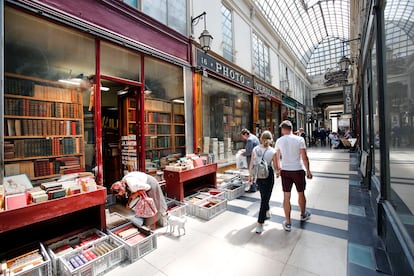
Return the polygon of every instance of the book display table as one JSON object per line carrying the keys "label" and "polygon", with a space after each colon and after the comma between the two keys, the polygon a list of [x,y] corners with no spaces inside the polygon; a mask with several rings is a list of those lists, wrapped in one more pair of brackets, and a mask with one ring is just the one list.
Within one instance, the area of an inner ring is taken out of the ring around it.
{"label": "book display table", "polygon": [[176,200],[183,201],[184,197],[196,192],[201,189],[207,187],[217,187],[216,178],[217,167],[217,163],[207,165],[198,167],[180,172],[164,170],[164,176],[166,183],[166,192],[168,197]]}
{"label": "book display table", "polygon": [[98,186],[97,190],[68,196],[61,198],[33,204],[20,208],[0,212],[0,239],[1,249],[0,255],[6,251],[23,245],[38,241],[42,241],[50,239],[81,228],[97,228],[104,231],[106,227],[105,209],[106,195],[106,188]]}

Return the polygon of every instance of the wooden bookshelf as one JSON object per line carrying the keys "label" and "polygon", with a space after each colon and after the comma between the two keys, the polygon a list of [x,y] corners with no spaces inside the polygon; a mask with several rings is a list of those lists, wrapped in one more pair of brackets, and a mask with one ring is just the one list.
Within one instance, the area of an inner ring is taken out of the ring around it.
{"label": "wooden bookshelf", "polygon": [[174,152],[172,131],[172,105],[170,101],[158,99],[145,99],[145,116],[144,120],[145,138],[146,160],[158,160],[162,157]]}
{"label": "wooden bookshelf", "polygon": [[[82,91],[61,83],[38,78],[8,73],[5,73],[4,95],[5,101],[4,129],[5,176],[33,171],[29,176],[31,180],[53,178],[65,173],[67,166],[65,162],[71,163],[71,171],[78,169],[83,171],[85,167],[84,144],[83,108]],[[48,160],[49,164],[48,168],[43,164],[44,171],[38,172],[38,160],[44,161]]]}
{"label": "wooden bookshelf", "polygon": [[173,144],[175,151],[185,155],[186,151],[185,132],[185,116],[184,103],[180,103],[172,102],[173,130],[174,136],[173,140]]}

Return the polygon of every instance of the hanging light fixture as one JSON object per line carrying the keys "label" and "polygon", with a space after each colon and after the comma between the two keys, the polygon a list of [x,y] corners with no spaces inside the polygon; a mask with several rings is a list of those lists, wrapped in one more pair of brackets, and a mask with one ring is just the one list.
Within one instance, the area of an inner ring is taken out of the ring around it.
{"label": "hanging light fixture", "polygon": [[203,13],[195,17],[191,17],[191,38],[195,38],[193,37],[194,31],[194,26],[198,24],[200,19],[203,19],[204,23],[204,29],[202,33],[200,34],[199,38],[201,49],[206,53],[211,49],[211,45],[213,38],[211,34],[207,31],[206,26],[206,12],[203,12]]}
{"label": "hanging light fixture", "polygon": [[342,56],[339,61],[338,64],[338,68],[339,66],[340,71],[346,71],[348,70],[351,63],[350,59],[348,57],[344,56]]}

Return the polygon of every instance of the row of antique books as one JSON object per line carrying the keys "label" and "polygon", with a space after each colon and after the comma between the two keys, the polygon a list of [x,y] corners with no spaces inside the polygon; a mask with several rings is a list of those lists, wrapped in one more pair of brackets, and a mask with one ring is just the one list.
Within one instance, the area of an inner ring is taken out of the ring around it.
{"label": "row of antique books", "polygon": [[10,176],[22,174],[26,174],[31,180],[36,177],[47,176],[55,174],[63,174],[73,170],[80,169],[81,167],[80,157],[61,157],[63,158],[49,159],[38,159],[34,161],[26,161],[15,163],[11,163],[5,164],[5,176]]}
{"label": "row of antique books", "polygon": [[152,123],[171,123],[171,114],[167,113],[150,112],[146,112],[148,113],[145,113],[145,122]]}
{"label": "row of antique books", "polygon": [[80,154],[82,151],[82,137],[76,137],[74,138],[70,137],[66,137],[62,138],[40,139],[20,139],[12,141],[5,141],[5,159],[22,158],[29,157],[54,156],[72,154]]}
{"label": "row of antique books", "polygon": [[15,119],[7,119],[5,122],[5,136],[43,136],[58,135],[62,136],[77,135],[82,135],[82,126],[81,121],[59,120],[47,120]]}
{"label": "row of antique books", "polygon": [[5,115],[18,116],[44,117],[63,118],[81,118],[82,112],[82,108],[81,104],[73,103],[51,102],[45,101],[26,99],[16,98],[9,98],[5,97]]}

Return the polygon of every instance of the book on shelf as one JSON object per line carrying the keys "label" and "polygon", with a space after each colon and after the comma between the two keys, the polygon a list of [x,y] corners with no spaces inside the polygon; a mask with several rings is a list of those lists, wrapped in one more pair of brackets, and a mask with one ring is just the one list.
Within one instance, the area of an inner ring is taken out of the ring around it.
{"label": "book on shelf", "polygon": [[34,96],[34,88],[33,90],[34,82],[30,80],[28,80],[10,77],[5,77],[4,86],[5,94],[21,95],[26,96]]}
{"label": "book on shelf", "polygon": [[4,158],[7,159],[11,159],[15,158],[15,148],[14,144],[9,141],[5,141],[4,144]]}
{"label": "book on shelf", "polygon": [[38,100],[34,100],[15,98],[7,98],[6,94],[6,102],[5,115],[20,116],[41,117],[48,118],[46,117],[63,118],[81,118],[81,108],[80,104],[70,103],[53,102],[49,102]]}

